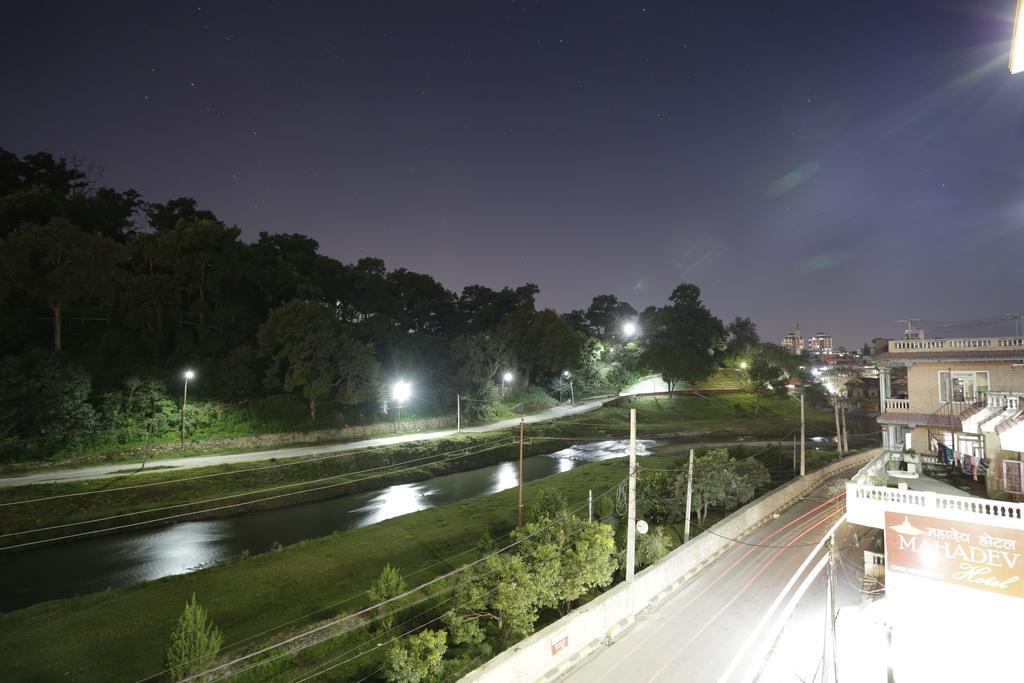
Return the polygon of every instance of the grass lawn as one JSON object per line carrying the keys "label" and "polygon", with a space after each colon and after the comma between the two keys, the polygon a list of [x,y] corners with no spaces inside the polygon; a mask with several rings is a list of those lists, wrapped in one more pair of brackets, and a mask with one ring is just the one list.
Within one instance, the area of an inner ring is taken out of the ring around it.
{"label": "grass lawn", "polygon": [[[6,653],[0,664],[0,679],[7,681],[90,681],[135,680],[161,670],[170,630],[193,591],[231,643],[297,618],[295,627],[363,607],[369,601],[361,595],[387,562],[400,568],[413,586],[476,557],[475,547],[484,535],[502,536],[515,526],[515,489],[393,519],[371,526],[342,532],[182,576],[170,577],[146,584],[42,604],[0,616],[0,651]],[[625,478],[628,461],[619,459],[582,466],[563,474],[526,485],[526,509],[541,487],[557,486],[575,506],[585,501],[588,488],[598,494]],[[365,636],[356,632],[332,641],[331,651],[340,651]],[[302,616],[352,595],[354,599],[307,619]],[[413,574],[416,570],[463,551],[469,552]],[[676,462],[676,458],[661,458],[662,466]]]}
{"label": "grass lawn", "polygon": [[[0,489],[0,504],[63,495],[56,500],[6,507],[0,519],[0,534],[146,511],[153,512],[92,525],[82,525],[0,540],[3,546],[184,513],[289,493],[296,493],[255,505],[264,508],[337,495],[479,467],[518,457],[518,448],[513,445],[518,429],[478,434],[467,434],[341,454],[175,471],[129,472],[123,477],[15,487]],[[690,396],[635,399],[629,403],[526,427],[527,455],[561,449],[570,441],[628,437],[629,405],[637,408],[638,438],[669,434],[691,434],[725,438],[735,435],[783,436],[799,427],[799,403],[792,399],[763,399],[758,406],[751,396],[739,395],[705,398]],[[831,414],[807,411],[808,434],[829,433],[833,424]],[[205,515],[238,513],[238,507]],[[110,489],[150,484],[158,485],[114,491]],[[306,494],[303,489],[322,486],[331,487]],[[374,470],[358,476],[346,474]],[[101,491],[90,495],[73,495]]]}
{"label": "grass lawn", "polygon": [[[752,395],[736,395],[703,397],[689,396],[623,398],[618,406],[603,407],[595,411],[551,422],[531,426],[531,431],[547,435],[571,435],[591,430],[618,438],[628,435],[629,408],[637,408],[637,436],[643,438],[673,434],[715,435],[726,437],[733,435],[779,437],[799,430],[800,418],[799,401],[793,398],[767,398],[757,401]],[[807,409],[805,413],[808,435],[831,433],[834,428],[833,414]]]}

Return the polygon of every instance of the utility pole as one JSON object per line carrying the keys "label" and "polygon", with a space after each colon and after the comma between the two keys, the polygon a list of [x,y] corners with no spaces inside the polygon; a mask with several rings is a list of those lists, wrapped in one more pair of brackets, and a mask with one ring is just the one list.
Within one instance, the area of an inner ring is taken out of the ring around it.
{"label": "utility pole", "polygon": [[801,440],[800,449],[800,475],[801,477],[805,476],[805,462],[806,442],[804,394],[801,390],[800,399],[800,436]]}
{"label": "utility pole", "polygon": [[689,541],[690,531],[691,513],[692,491],[692,484],[694,465],[694,449],[690,449],[687,482],[686,510],[684,528],[684,544]]}
{"label": "utility pole", "polygon": [[521,417],[520,427],[519,450],[518,488],[518,516],[517,527],[522,527],[523,521],[523,482],[524,438],[524,419]]}
{"label": "utility pole", "polygon": [[628,498],[627,525],[626,572],[625,579],[627,583],[632,581],[635,573],[636,515],[636,409],[630,409],[630,438],[628,455],[629,455]]}
{"label": "utility pole", "polygon": [[834,414],[836,434],[836,446],[839,457],[842,457],[843,452],[842,445],[842,434],[840,420],[839,398],[838,393],[833,396]]}
{"label": "utility pole", "polygon": [[792,466],[792,472],[795,474],[797,470],[797,438],[795,434],[793,436]]}
{"label": "utility pole", "polygon": [[592,489],[588,489],[588,521],[593,522],[593,502]]}
{"label": "utility pole", "polygon": [[835,544],[834,533],[829,541],[828,552],[829,556],[828,565],[826,600],[827,619],[826,630],[826,645],[823,680],[829,680],[829,676],[834,683],[838,680],[838,671],[836,657],[836,639],[835,626],[837,613],[835,596],[836,582],[836,570],[837,550]]}
{"label": "utility pole", "polygon": [[842,441],[842,455],[845,456],[849,454],[848,433],[845,412],[845,397],[841,397],[840,410],[842,425],[842,430],[843,434]]}
{"label": "utility pole", "polygon": [[457,394],[457,433],[461,433],[461,398],[460,394]]}
{"label": "utility pole", "polygon": [[570,394],[570,401],[571,405],[575,405],[574,394],[573,380],[570,378],[569,382]]}

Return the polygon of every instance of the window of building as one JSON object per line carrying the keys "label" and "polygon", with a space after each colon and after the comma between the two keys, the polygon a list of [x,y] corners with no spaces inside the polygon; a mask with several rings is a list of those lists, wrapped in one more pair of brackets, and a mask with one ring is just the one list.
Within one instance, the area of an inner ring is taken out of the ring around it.
{"label": "window of building", "polygon": [[953,371],[951,379],[949,371],[940,371],[938,375],[939,391],[939,398],[941,402],[947,402],[951,400],[955,402],[972,402],[978,399],[980,394],[989,391],[989,371]]}

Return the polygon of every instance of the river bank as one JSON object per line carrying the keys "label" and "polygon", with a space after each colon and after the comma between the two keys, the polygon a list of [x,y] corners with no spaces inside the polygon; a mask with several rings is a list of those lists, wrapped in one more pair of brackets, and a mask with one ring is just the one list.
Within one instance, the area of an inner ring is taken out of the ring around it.
{"label": "river bank", "polygon": [[[517,430],[465,434],[432,440],[252,464],[241,463],[184,471],[127,471],[119,478],[43,484],[0,489],[0,543],[3,547],[33,548],[45,542],[144,528],[187,520],[215,518],[341,496],[394,484],[408,483],[518,459]],[[689,440],[731,440],[737,438],[785,438],[791,434],[799,413],[798,403],[789,399],[765,399],[757,403],[747,395],[714,398],[686,397],[632,399],[629,406],[616,406],[529,426],[523,454],[529,456],[552,450],[560,440],[585,442],[625,437],[628,430],[628,407],[637,407],[640,439],[670,434]],[[827,434],[831,416],[811,414],[808,420],[808,435]]]}
{"label": "river bank", "polygon": [[[515,490],[509,490],[407,515],[226,563],[212,568],[134,586],[40,604],[0,616],[0,649],[7,654],[0,663],[0,677],[4,680],[65,680],[88,681],[136,680],[160,671],[171,627],[193,591],[225,634],[225,643],[244,640],[294,620],[290,628],[361,608],[368,602],[363,593],[387,563],[400,568],[411,586],[443,573],[478,556],[478,544],[483,537],[499,538],[515,527]],[[588,488],[598,493],[616,485],[626,474],[626,460],[618,459],[584,465],[557,477],[538,480],[524,487],[527,510],[542,486],[557,487],[575,506],[586,500]],[[343,648],[354,636],[338,638],[333,646]],[[673,465],[676,459],[667,459],[661,466]]]}

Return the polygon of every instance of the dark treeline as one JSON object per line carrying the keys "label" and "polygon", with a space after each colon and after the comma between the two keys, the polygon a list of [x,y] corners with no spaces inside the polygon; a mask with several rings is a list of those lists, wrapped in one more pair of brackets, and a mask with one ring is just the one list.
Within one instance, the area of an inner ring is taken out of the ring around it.
{"label": "dark treeline", "polygon": [[[697,380],[713,372],[725,352],[758,343],[751,321],[740,318],[727,328],[702,305],[698,287],[684,283],[674,290],[667,305],[638,312],[612,295],[597,295],[589,307],[562,315],[536,306],[537,286],[529,283],[497,290],[474,284],[455,294],[429,275],[389,268],[376,257],[345,263],[319,253],[317,241],[305,235],[261,233],[255,243],[243,242],[240,231],[187,197],[151,204],[134,191],[99,186],[81,165],[43,153],[20,156],[0,150],[0,442],[60,448],[81,436],[126,424],[141,425],[146,435],[172,428],[184,369],[197,372],[189,396],[254,405],[271,399],[288,403],[296,429],[370,419],[389,411],[387,386],[401,377],[414,385],[414,409],[421,413],[450,411],[456,391],[468,398],[469,413],[485,417],[499,399],[500,376],[511,371],[516,392],[534,386],[557,391],[567,369],[579,395],[615,390],[646,369],[661,371],[669,382]],[[643,338],[627,340],[622,323],[637,322]]]}

